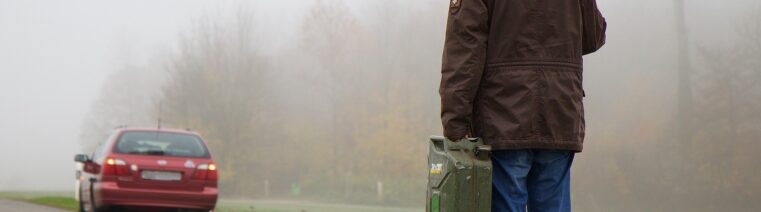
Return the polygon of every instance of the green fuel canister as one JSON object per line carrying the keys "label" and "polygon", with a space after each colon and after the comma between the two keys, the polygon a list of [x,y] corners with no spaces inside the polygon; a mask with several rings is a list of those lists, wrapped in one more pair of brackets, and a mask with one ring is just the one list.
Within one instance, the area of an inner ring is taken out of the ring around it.
{"label": "green fuel canister", "polygon": [[441,136],[432,136],[429,143],[428,160],[429,170],[427,192],[427,202],[426,207],[428,212],[491,212],[492,166],[490,157],[491,151],[490,146],[483,144],[482,139],[464,139],[455,143]]}

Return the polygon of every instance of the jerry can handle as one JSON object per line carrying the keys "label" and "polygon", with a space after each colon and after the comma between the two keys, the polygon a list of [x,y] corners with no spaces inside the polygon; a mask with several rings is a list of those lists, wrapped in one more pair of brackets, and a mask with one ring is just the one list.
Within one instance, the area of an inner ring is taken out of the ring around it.
{"label": "jerry can handle", "polygon": [[438,152],[444,152],[446,148],[444,142],[445,144],[445,138],[442,137],[432,136],[431,139],[433,147],[434,150]]}
{"label": "jerry can handle", "polygon": [[492,150],[491,146],[485,145],[477,145],[475,149],[474,147],[474,154],[477,156],[479,156],[481,153],[490,154]]}

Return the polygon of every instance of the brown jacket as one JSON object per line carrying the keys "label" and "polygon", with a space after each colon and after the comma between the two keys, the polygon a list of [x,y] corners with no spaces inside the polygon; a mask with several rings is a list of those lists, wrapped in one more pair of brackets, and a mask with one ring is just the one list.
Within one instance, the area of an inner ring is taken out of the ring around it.
{"label": "brown jacket", "polygon": [[582,56],[596,51],[604,44],[606,23],[593,0],[451,0],[444,50],[440,91],[442,102],[442,119],[445,136],[452,140],[458,140],[468,135],[482,138],[495,149],[554,149],[582,151],[585,127],[583,103],[582,74]]}

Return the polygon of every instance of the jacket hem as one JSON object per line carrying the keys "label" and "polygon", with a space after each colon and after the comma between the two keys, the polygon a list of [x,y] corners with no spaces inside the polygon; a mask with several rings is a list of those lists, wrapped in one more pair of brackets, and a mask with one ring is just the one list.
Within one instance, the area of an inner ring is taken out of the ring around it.
{"label": "jacket hem", "polygon": [[532,60],[511,60],[503,61],[499,62],[487,63],[486,67],[491,69],[495,68],[510,67],[559,67],[575,69],[582,69],[581,60],[577,60],[549,59],[543,59],[537,58]]}
{"label": "jacket hem", "polygon": [[493,150],[508,150],[531,149],[539,149],[562,150],[568,150],[576,152],[582,152],[583,148],[583,143],[580,141],[568,141],[546,140],[517,140],[483,139],[487,145],[490,145]]}

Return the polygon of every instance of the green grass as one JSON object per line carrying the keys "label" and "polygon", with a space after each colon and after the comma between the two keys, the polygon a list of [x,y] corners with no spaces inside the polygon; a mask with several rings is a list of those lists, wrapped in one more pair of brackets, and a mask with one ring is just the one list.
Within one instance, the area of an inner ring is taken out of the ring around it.
{"label": "green grass", "polygon": [[39,197],[35,198],[24,200],[31,203],[33,203],[63,209],[71,211],[77,211],[79,206],[77,201],[74,199],[70,197]]}
{"label": "green grass", "polygon": [[[353,212],[357,211],[370,212],[410,212],[423,211],[423,208],[406,208],[392,207],[351,205],[301,201],[277,200],[220,200],[215,211],[222,212]],[[78,203],[71,197],[72,193],[62,192],[0,192],[0,198],[18,200],[62,209],[70,211],[77,211],[78,207]]]}
{"label": "green grass", "polygon": [[0,198],[9,199],[18,199],[16,200],[24,199],[28,199],[40,197],[72,197],[74,192],[51,191],[0,191]]}
{"label": "green grass", "polygon": [[0,198],[16,200],[21,201],[58,208],[71,211],[78,211],[78,204],[70,192],[0,192]]}

